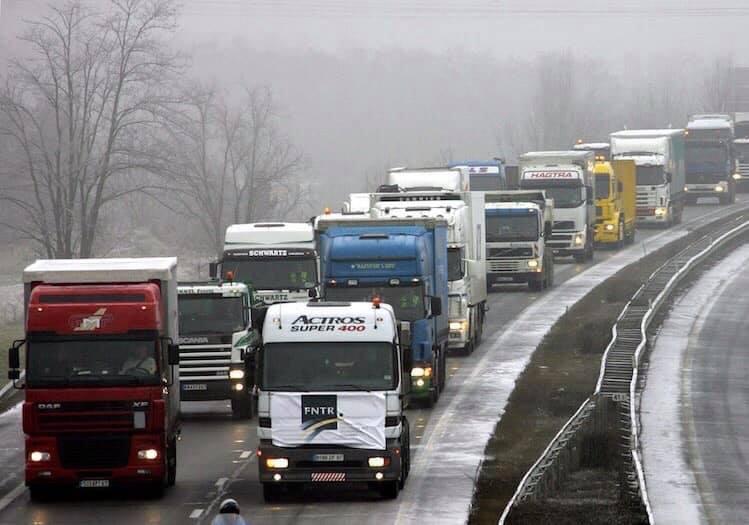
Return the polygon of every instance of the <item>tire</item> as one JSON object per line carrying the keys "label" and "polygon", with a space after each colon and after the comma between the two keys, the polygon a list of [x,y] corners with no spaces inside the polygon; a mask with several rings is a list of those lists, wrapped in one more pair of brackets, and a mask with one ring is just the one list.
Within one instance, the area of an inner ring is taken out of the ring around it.
{"label": "tire", "polygon": [[535,292],[539,292],[543,290],[544,288],[544,279],[542,278],[543,279],[532,280],[528,281],[528,285],[530,290]]}
{"label": "tire", "polygon": [[263,484],[263,498],[266,503],[273,503],[278,501],[281,499],[282,491],[282,486],[277,483],[273,483],[267,482]]}
{"label": "tire", "polygon": [[390,500],[397,499],[400,489],[400,480],[393,480],[391,481],[385,481],[380,483],[379,487],[379,491],[380,495],[383,499]]}
{"label": "tire", "polygon": [[624,223],[621,219],[618,224],[618,232],[616,246],[617,249],[621,249],[623,247],[625,243],[625,238]]}
{"label": "tire", "polygon": [[401,451],[402,464],[401,469],[401,478],[399,481],[399,489],[404,489],[406,481],[410,472],[410,426],[406,417],[402,417],[402,430],[404,438],[402,442]]}
{"label": "tire", "polygon": [[253,415],[253,400],[251,396],[244,395],[238,399],[232,399],[231,402],[232,415],[235,420],[244,419],[251,419]]}
{"label": "tire", "polygon": [[49,486],[47,487],[35,485],[28,486],[31,501],[37,503],[51,501],[53,493]]}
{"label": "tire", "polygon": [[470,355],[474,352],[475,346],[474,341],[470,341],[464,346],[463,351],[465,355]]}
{"label": "tire", "polygon": [[583,253],[575,253],[573,256],[574,260],[578,263],[585,263],[587,259],[587,252],[584,251]]}
{"label": "tire", "polygon": [[167,469],[166,486],[171,487],[176,484],[177,467],[177,438],[172,438],[167,450],[167,455],[166,459],[167,463],[166,467]]}

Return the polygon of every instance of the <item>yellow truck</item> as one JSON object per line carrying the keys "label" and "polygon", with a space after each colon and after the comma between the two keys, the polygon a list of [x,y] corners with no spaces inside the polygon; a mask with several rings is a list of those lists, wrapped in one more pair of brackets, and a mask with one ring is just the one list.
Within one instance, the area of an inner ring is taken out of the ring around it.
{"label": "yellow truck", "polygon": [[602,245],[611,245],[618,248],[633,242],[635,237],[636,209],[636,167],[633,160],[615,160],[613,161],[597,161],[594,168],[595,180],[596,213],[595,242]]}

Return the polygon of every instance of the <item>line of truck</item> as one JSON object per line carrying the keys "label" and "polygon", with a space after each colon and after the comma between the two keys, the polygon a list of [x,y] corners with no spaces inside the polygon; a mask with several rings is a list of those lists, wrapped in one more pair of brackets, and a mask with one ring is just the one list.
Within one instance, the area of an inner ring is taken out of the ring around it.
{"label": "line of truck", "polygon": [[[611,134],[609,143],[577,144],[568,151],[535,151],[520,156],[515,185],[507,180],[511,171],[501,159],[457,162],[445,167],[389,170],[386,183],[372,193],[352,194],[340,213],[328,211],[304,223],[269,222],[228,226],[221,260],[210,264],[209,281],[177,283],[175,258],[40,260],[24,270],[26,335],[10,349],[9,376],[26,394],[23,411],[26,454],[26,482],[36,499],[62,486],[97,488],[131,483],[159,493],[175,482],[180,402],[227,401],[235,418],[257,417],[259,478],[267,501],[276,500],[286,489],[304,483],[366,482],[387,498],[395,498],[407,479],[410,463],[410,426],[404,410],[410,405],[435,406],[446,386],[448,352],[472,353],[482,340],[488,296],[499,282],[524,283],[535,293],[554,285],[555,256],[587,261],[599,245],[621,247],[634,241],[637,224],[672,225],[680,220],[684,203],[708,194],[730,203],[740,172],[736,154],[742,144],[722,116],[703,115],[692,118],[687,130],[627,130]],[[23,378],[21,348],[26,346]]]}

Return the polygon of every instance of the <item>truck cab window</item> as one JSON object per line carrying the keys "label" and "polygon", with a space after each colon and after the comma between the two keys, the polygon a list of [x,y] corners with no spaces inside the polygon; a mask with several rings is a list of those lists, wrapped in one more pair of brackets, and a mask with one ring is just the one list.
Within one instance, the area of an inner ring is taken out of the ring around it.
{"label": "truck cab window", "polygon": [[456,281],[462,279],[465,274],[465,266],[463,252],[463,248],[448,248],[448,281]]}

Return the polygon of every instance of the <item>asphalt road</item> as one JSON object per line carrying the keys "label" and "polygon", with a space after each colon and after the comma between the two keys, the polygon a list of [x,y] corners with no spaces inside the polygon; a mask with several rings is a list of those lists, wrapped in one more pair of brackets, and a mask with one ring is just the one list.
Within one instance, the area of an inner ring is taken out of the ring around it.
{"label": "asphalt road", "polygon": [[[339,523],[409,522],[426,519],[431,523],[440,521],[440,508],[434,508],[425,516],[413,500],[429,496],[430,479],[411,478],[398,500],[390,502],[378,501],[376,494],[357,491],[311,491],[274,505],[263,504],[261,486],[257,482],[255,422],[233,422],[225,403],[184,404],[183,438],[179,444],[177,485],[161,500],[147,500],[131,494],[84,495],[41,504],[31,503],[22,485],[22,437],[20,431],[20,413],[16,411],[0,416],[0,448],[0,475],[0,524],[56,524],[107,523],[111,525],[139,523],[149,524],[210,523],[220,499],[235,497],[252,523],[289,523],[312,522]],[[450,402],[466,382],[475,376],[476,368],[504,327],[543,294],[529,292],[522,286],[496,287],[490,298],[484,343],[469,357],[450,358],[448,386],[435,410],[411,410],[408,415],[412,428],[414,462],[430,465],[429,476],[443,476],[448,479],[454,472],[454,462],[461,460],[459,447],[448,458],[426,445],[440,423],[459,414],[445,414],[448,406],[453,413],[470,409],[471,404],[480,403],[482,398],[463,399],[460,406]],[[644,243],[643,252],[647,251],[648,240],[685,231],[731,210],[724,207],[700,205],[686,209],[683,225],[666,233],[656,230],[638,231],[637,243]],[[582,272],[592,265],[616,256],[616,251],[600,250],[591,264],[583,265],[560,261],[556,268],[556,287]],[[459,443],[461,428],[447,429]],[[439,495],[449,504],[452,493]],[[508,380],[506,386],[508,394],[515,380]],[[470,494],[459,494],[463,498],[470,498]],[[439,428],[441,437],[446,429]]]}
{"label": "asphalt road", "polygon": [[702,276],[685,295],[677,299],[657,338],[650,361],[646,386],[641,399],[642,443],[647,486],[656,522],[667,524],[717,523],[724,524],[744,524],[749,514],[749,389],[746,384],[749,373],[749,354],[745,343],[749,340],[749,296],[746,292],[749,281],[746,265],[749,260],[749,244],[731,253]]}

